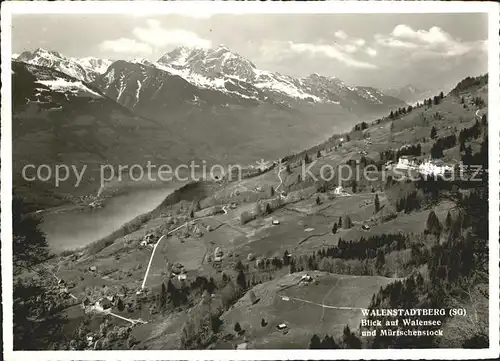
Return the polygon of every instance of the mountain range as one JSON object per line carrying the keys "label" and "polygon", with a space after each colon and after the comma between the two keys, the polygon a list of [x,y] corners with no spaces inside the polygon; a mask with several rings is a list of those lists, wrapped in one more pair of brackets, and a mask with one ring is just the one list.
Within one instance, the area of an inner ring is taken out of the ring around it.
{"label": "mountain range", "polygon": [[[136,69],[140,69],[132,64],[139,64],[145,67],[161,70],[169,75],[177,75],[199,89],[215,90],[232,97],[285,104],[300,102],[319,103],[337,105],[357,115],[366,115],[381,112],[404,105],[403,101],[374,88],[350,86],[335,77],[328,77],[314,74],[301,78],[296,78],[278,73],[258,69],[251,61],[223,46],[211,49],[179,47],[164,55],[154,63],[144,59],[135,59],[129,62],[121,60],[114,62],[108,59],[86,58],[79,59],[67,57],[57,52],[38,49],[33,52],[24,52],[17,57],[16,61],[53,68],[78,79],[88,82],[97,81],[106,92],[113,81],[121,78],[128,88],[133,87],[136,92],[139,87],[136,81],[131,85],[128,81]],[[117,93],[122,94],[127,90],[123,87]]]}
{"label": "mountain range", "polygon": [[[147,161],[170,165],[203,160],[210,164],[252,164],[258,159],[275,159],[303,149],[324,140],[333,133],[347,130],[360,119],[374,118],[406,104],[374,88],[349,86],[337,78],[312,74],[306,77],[298,78],[258,69],[252,62],[222,46],[212,49],[191,49],[180,47],[164,55],[155,63],[141,58],[130,61],[89,58],[82,59],[67,57],[57,52],[42,49],[13,56],[13,149],[17,176],[24,164],[74,164],[73,159],[78,159],[77,163],[97,169],[99,164],[143,164]],[[77,190],[64,188],[48,189],[48,184],[25,184],[20,180],[16,184],[32,195],[34,187],[44,194],[55,194],[62,198]],[[87,187],[79,187],[78,192],[95,192],[98,188],[96,174],[85,180]]]}
{"label": "mountain range", "polygon": [[75,78],[86,82],[90,82],[94,81],[97,75],[104,73],[113,61],[108,59],[101,59],[92,57],[78,58],[72,58],[66,57],[55,51],[50,51],[40,48],[33,52],[26,51],[14,57],[15,60],[20,62],[52,68]]}

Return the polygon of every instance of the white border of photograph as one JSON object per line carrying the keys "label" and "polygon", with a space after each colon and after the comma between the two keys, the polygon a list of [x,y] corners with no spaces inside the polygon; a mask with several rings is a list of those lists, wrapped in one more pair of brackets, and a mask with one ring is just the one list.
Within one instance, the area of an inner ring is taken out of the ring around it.
{"label": "white border of photograph", "polygon": [[[2,103],[1,108],[1,216],[3,325],[4,357],[7,361],[22,360],[202,360],[273,360],[296,359],[300,360],[323,359],[468,359],[497,358],[499,354],[499,172],[500,117],[499,106],[500,99],[499,83],[494,81],[499,78],[499,5],[493,2],[379,1],[271,2],[178,1],[174,2],[140,1],[32,2],[3,2],[1,10]],[[219,13],[274,13],[278,14],[329,13],[488,13],[489,22],[488,55],[489,93],[489,193],[489,231],[490,237],[489,280],[490,284],[489,305],[489,349],[426,349],[410,350],[404,349],[376,350],[371,349],[355,350],[204,350],[175,350],[157,351],[153,350],[99,351],[13,351],[12,268],[12,171],[11,49],[11,18],[13,14],[44,14],[128,14],[143,15],[165,13],[184,13],[204,15]]]}

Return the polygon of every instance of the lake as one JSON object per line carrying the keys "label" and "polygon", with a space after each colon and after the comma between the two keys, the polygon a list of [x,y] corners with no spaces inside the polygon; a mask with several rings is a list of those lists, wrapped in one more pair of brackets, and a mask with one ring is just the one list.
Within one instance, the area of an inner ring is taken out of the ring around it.
{"label": "lake", "polygon": [[176,187],[170,185],[170,187],[151,189],[142,189],[110,198],[106,200],[103,208],[94,209],[88,208],[75,210],[54,212],[48,212],[43,215],[43,222],[40,227],[46,234],[49,247],[55,252],[80,248],[108,235],[123,225],[137,216],[152,210],[158,206]]}

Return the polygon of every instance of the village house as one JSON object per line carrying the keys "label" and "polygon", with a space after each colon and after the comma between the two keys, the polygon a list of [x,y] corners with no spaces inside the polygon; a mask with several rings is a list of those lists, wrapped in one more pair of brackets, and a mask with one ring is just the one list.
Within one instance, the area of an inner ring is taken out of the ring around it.
{"label": "village house", "polygon": [[306,274],[302,276],[299,282],[301,282],[308,283],[312,281],[312,277],[310,275]]}

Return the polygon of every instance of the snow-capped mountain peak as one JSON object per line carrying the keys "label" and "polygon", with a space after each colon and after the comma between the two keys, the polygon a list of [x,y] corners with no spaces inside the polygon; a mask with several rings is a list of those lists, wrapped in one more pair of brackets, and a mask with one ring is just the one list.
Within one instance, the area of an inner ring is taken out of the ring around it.
{"label": "snow-capped mountain peak", "polygon": [[41,48],[39,48],[32,52],[26,51],[20,54],[15,60],[20,62],[52,68],[78,79],[87,82],[93,82],[98,75],[104,73],[112,62],[111,60],[105,59],[100,59],[91,57],[81,58],[69,58],[55,51],[48,50]]}
{"label": "snow-capped mountain peak", "polygon": [[76,62],[85,68],[90,71],[91,70],[101,74],[105,73],[110,65],[114,62],[113,61],[109,59],[104,59],[93,57],[85,57],[83,58],[72,58],[72,60]]}
{"label": "snow-capped mountain peak", "polygon": [[154,64],[147,59],[145,58],[135,58],[130,62],[133,63],[140,64],[148,66],[152,66]]}

